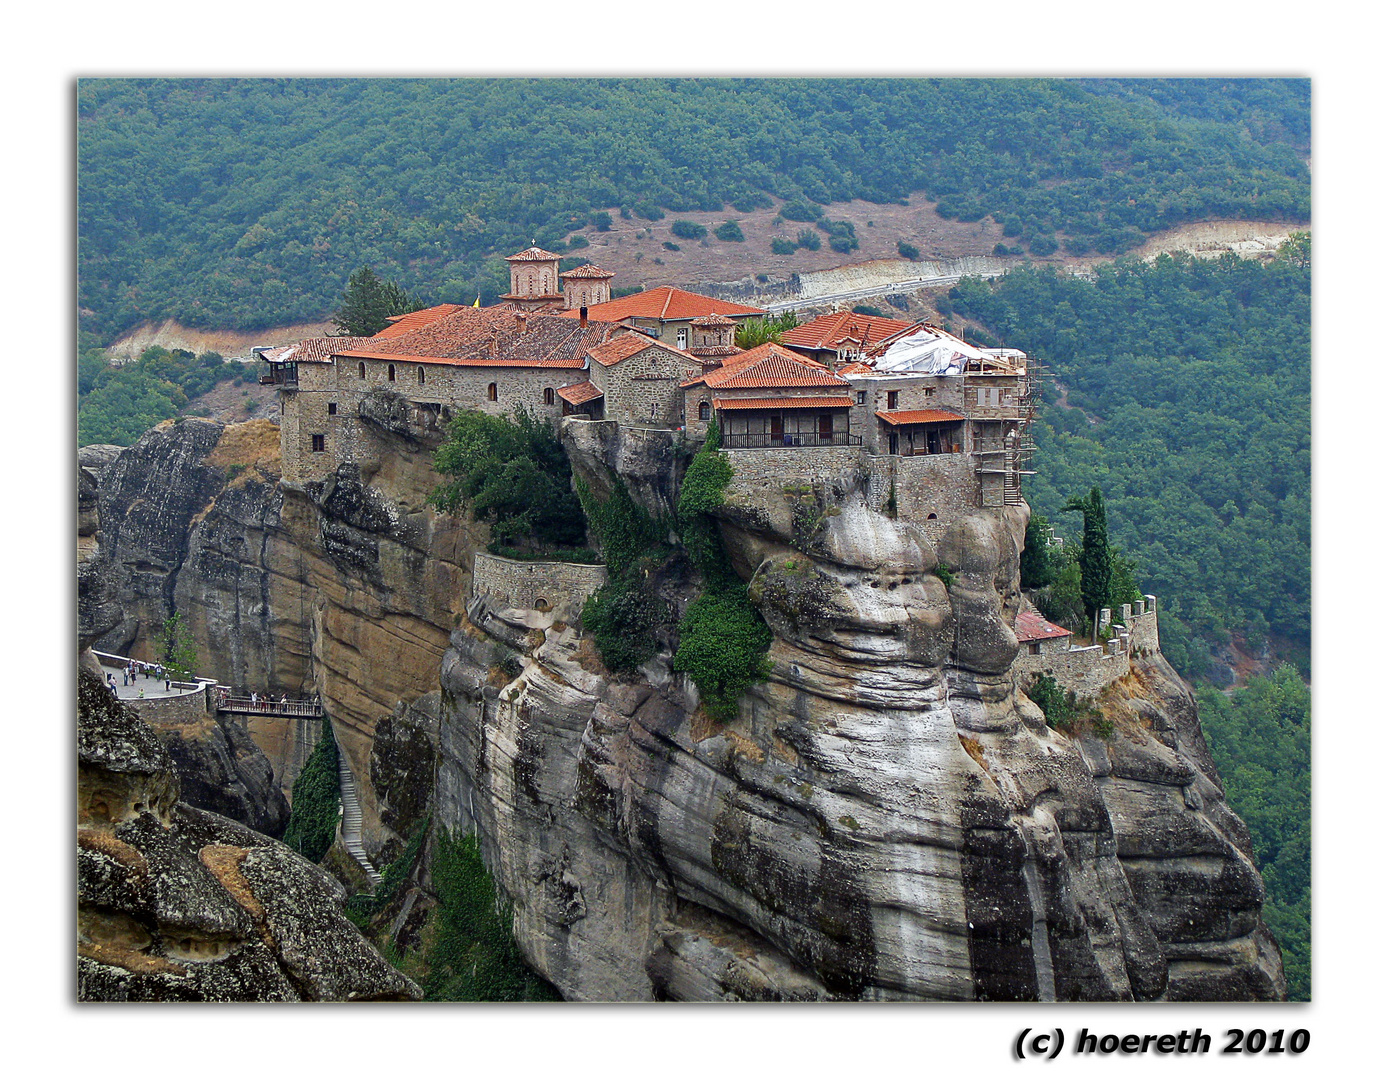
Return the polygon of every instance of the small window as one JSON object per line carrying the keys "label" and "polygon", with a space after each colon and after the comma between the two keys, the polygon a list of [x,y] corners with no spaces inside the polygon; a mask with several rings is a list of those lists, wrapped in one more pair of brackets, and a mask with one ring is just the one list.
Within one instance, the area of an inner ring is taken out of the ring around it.
{"label": "small window", "polygon": [[359,362],[359,379],[365,380],[367,376],[366,371],[365,362]]}
{"label": "small window", "polygon": [[555,393],[554,389],[550,387],[545,387],[543,395],[543,400],[545,405],[554,405]]}
{"label": "small window", "polygon": [[327,406],[327,412],[329,416],[337,415],[337,402],[330,402]]}
{"label": "small window", "polygon": [[706,421],[710,419],[710,405],[708,401],[701,401],[699,405],[698,414],[700,421]]}
{"label": "small window", "polygon": [[924,396],[929,398],[935,395],[935,387],[928,387],[924,389]]}
{"label": "small window", "polygon": [[1040,642],[1033,641],[1028,643],[1028,654],[1033,655],[1040,655]]}
{"label": "small window", "polygon": [[497,401],[498,399],[497,383],[489,383],[487,389],[487,397],[489,401]]}
{"label": "small window", "polygon": [[326,436],[323,434],[314,434],[311,436],[312,444],[312,452],[326,452]]}
{"label": "small window", "polygon": [[863,406],[866,402],[866,391],[861,390],[857,392],[856,399],[856,403]]}
{"label": "small window", "polygon": [[893,410],[897,409],[899,392],[894,390],[887,393],[887,410]]}
{"label": "small window", "polygon": [[419,384],[423,385],[425,382],[425,369],[421,366],[417,366],[417,376]]}
{"label": "small window", "polygon": [[388,381],[396,381],[396,371],[394,363],[388,365]]}

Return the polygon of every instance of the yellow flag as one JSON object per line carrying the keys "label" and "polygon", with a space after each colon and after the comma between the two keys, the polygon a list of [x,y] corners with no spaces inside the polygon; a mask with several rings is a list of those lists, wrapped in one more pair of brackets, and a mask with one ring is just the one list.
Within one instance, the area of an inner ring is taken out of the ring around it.
{"label": "yellow flag", "polygon": [[479,292],[473,306],[475,308],[480,308],[480,292]]}

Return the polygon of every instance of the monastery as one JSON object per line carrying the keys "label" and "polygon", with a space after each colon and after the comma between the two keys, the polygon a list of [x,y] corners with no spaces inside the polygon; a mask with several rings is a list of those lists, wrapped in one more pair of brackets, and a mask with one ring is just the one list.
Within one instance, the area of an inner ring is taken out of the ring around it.
{"label": "monastery", "polygon": [[979,349],[932,325],[848,314],[824,315],[785,334],[783,340],[743,351],[734,344],[739,322],[767,316],[765,311],[664,286],[613,300],[610,273],[590,264],[561,273],[561,256],[534,246],[510,257],[511,287],[498,304],[484,308],[447,304],[403,315],[371,338],[326,337],[258,351],[264,363],[261,381],[278,387],[284,479],[293,485],[323,479],[354,458],[359,433],[374,403],[391,394],[440,418],[468,409],[509,416],[519,407],[555,423],[603,422],[672,432],[680,440],[703,441],[709,423],[717,423],[736,473],[825,475],[843,470],[867,472],[873,501],[935,533],[962,510],[1019,503],[1031,445],[1026,436],[1033,403],[1028,358],[1016,349]]}

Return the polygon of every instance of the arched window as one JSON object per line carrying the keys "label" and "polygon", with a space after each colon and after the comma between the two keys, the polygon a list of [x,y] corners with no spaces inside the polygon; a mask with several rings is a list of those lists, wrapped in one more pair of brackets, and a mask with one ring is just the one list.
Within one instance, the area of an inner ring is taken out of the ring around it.
{"label": "arched window", "polygon": [[554,388],[548,387],[544,388],[543,399],[545,405],[553,405],[555,398]]}
{"label": "arched window", "polygon": [[417,367],[417,375],[418,381],[422,386],[425,382],[425,370],[422,365]]}
{"label": "arched window", "polygon": [[487,397],[489,401],[498,401],[498,391],[496,383],[489,383],[487,389]]}
{"label": "arched window", "polygon": [[710,405],[708,401],[700,401],[698,414],[701,421],[706,421],[710,419]]}
{"label": "arched window", "polygon": [[388,365],[388,381],[396,381],[396,371],[393,363]]}
{"label": "arched window", "polygon": [[364,362],[359,362],[359,378],[365,381],[366,377],[366,370]]}

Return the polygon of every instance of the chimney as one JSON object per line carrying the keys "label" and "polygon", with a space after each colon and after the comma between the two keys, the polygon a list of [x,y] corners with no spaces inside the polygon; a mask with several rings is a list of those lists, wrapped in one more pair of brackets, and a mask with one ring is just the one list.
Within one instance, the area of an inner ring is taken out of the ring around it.
{"label": "chimney", "polygon": [[515,322],[517,333],[523,333],[526,331],[527,319],[525,312],[517,311],[515,315]]}
{"label": "chimney", "polygon": [[579,312],[580,328],[586,328],[588,324],[588,306],[580,306]]}

